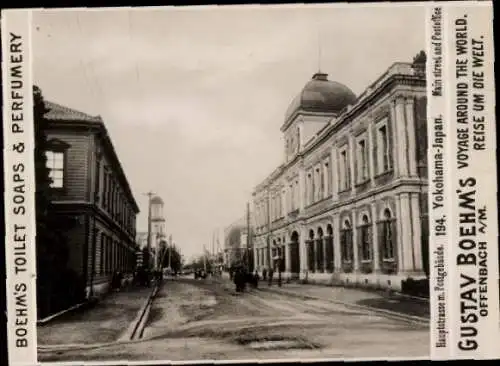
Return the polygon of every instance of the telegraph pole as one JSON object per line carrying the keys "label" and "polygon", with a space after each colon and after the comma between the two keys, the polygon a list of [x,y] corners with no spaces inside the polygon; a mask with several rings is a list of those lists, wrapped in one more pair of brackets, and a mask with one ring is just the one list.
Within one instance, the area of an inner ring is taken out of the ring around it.
{"label": "telegraph pole", "polygon": [[210,263],[211,271],[213,272],[214,259],[215,247],[215,231],[213,231],[212,236],[211,250],[210,259]]}
{"label": "telegraph pole", "polygon": [[151,217],[152,213],[151,200],[154,193],[150,191],[150,192],[144,194],[149,197],[148,198],[148,224],[147,245],[147,258],[144,259],[147,267],[149,270],[150,260],[151,240]]}
{"label": "telegraph pole", "polygon": [[270,255],[271,257],[270,242],[270,232],[271,228],[270,221],[270,202],[269,191],[266,198],[267,213],[266,211],[267,231],[267,236],[266,240],[267,248],[267,258],[268,270],[272,269],[271,268],[271,260]]}
{"label": "telegraph pole", "polygon": [[247,203],[247,228],[247,238],[246,236],[247,242],[246,244],[247,248],[247,260],[248,272],[252,272],[251,266],[250,255],[250,205],[248,201]]}
{"label": "telegraph pole", "polygon": [[168,265],[169,271],[172,271],[171,266],[171,255],[173,242],[172,241],[172,236],[171,234],[169,238],[168,249]]}
{"label": "telegraph pole", "polygon": [[[220,233],[218,228],[217,230],[217,239],[216,237],[217,243],[217,266],[218,274],[219,276],[222,272],[221,271],[222,267],[221,258],[220,237]],[[220,270],[220,274],[219,272]]]}
{"label": "telegraph pole", "polygon": [[207,272],[206,255],[206,248],[204,244],[203,247],[203,262],[205,275]]}

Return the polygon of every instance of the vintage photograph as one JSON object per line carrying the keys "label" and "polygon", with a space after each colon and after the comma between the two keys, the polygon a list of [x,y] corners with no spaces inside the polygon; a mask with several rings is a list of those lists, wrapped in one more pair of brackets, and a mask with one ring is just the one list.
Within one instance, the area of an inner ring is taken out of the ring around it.
{"label": "vintage photograph", "polygon": [[34,10],[32,16],[32,58],[35,137],[37,304],[37,350],[39,362],[99,361],[296,360],[414,359],[430,357],[429,255],[425,7],[417,4],[344,4],[313,6],[243,6]]}

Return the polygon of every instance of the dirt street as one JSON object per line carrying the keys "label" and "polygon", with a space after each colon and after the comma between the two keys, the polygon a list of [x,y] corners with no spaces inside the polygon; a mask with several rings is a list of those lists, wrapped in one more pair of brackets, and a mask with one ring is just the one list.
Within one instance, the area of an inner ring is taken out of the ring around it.
{"label": "dirt street", "polygon": [[408,358],[425,358],[429,356],[429,335],[427,326],[389,318],[371,312],[360,310],[322,300],[302,299],[271,291],[251,290],[241,294],[224,284],[186,279],[166,281],[153,303],[149,319],[145,329],[143,338],[139,341],[92,348],[57,351],[53,350],[38,353],[40,361],[93,360],[167,360],[246,359],[285,359]]}

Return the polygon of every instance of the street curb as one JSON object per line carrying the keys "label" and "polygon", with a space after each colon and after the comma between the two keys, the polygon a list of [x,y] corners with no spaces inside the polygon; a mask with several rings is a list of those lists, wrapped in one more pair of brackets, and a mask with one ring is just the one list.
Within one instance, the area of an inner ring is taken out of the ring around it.
{"label": "street curb", "polygon": [[410,315],[398,312],[368,306],[350,303],[332,299],[326,299],[319,297],[306,294],[298,294],[292,291],[286,290],[267,288],[263,288],[260,290],[267,291],[277,293],[281,293],[293,297],[305,299],[321,300],[337,304],[356,309],[378,313],[395,318],[401,319],[418,323],[423,324],[430,324],[430,319],[422,317]]}
{"label": "street curb", "polygon": [[80,303],[69,308],[58,312],[42,319],[37,320],[36,325],[40,325],[42,326],[59,317],[65,314],[73,311],[78,309],[83,306],[89,303],[90,302],[87,301]]}
{"label": "street curb", "polygon": [[130,340],[139,339],[141,339],[143,335],[144,331],[144,329],[149,318],[149,316],[154,298],[155,298],[159,290],[159,286],[157,286],[154,290],[148,302],[148,304],[145,310],[141,320],[136,329],[135,333],[131,336]]}
{"label": "street curb", "polygon": [[[293,280],[289,283],[306,284],[311,286],[322,287],[334,287],[358,289],[375,293],[380,293],[387,292],[382,289],[365,288],[361,287],[353,286],[346,286],[343,284],[337,283],[323,284],[325,283],[309,282],[303,283],[302,280]],[[426,302],[430,302],[430,298],[419,296],[409,295],[399,291],[391,290],[390,291],[398,296],[410,299],[413,299]]]}
{"label": "street curb", "polygon": [[148,318],[151,306],[153,300],[156,296],[159,290],[159,286],[155,285],[147,300],[138,312],[133,322],[129,326],[123,335],[119,338],[117,342],[125,341],[130,340],[136,339],[137,336],[141,337],[146,322]]}
{"label": "street curb", "polygon": [[416,296],[408,295],[403,293],[397,292],[396,291],[397,296],[404,297],[404,298],[420,300],[421,301],[430,303],[430,299],[428,298]]}

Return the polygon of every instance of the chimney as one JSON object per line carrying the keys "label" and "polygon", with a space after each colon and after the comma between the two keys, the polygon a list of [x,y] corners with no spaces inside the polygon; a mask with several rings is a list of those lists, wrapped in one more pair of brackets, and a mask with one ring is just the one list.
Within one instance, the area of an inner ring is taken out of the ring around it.
{"label": "chimney", "polygon": [[318,72],[314,74],[312,78],[313,80],[317,80],[328,81],[328,74],[320,72]]}

